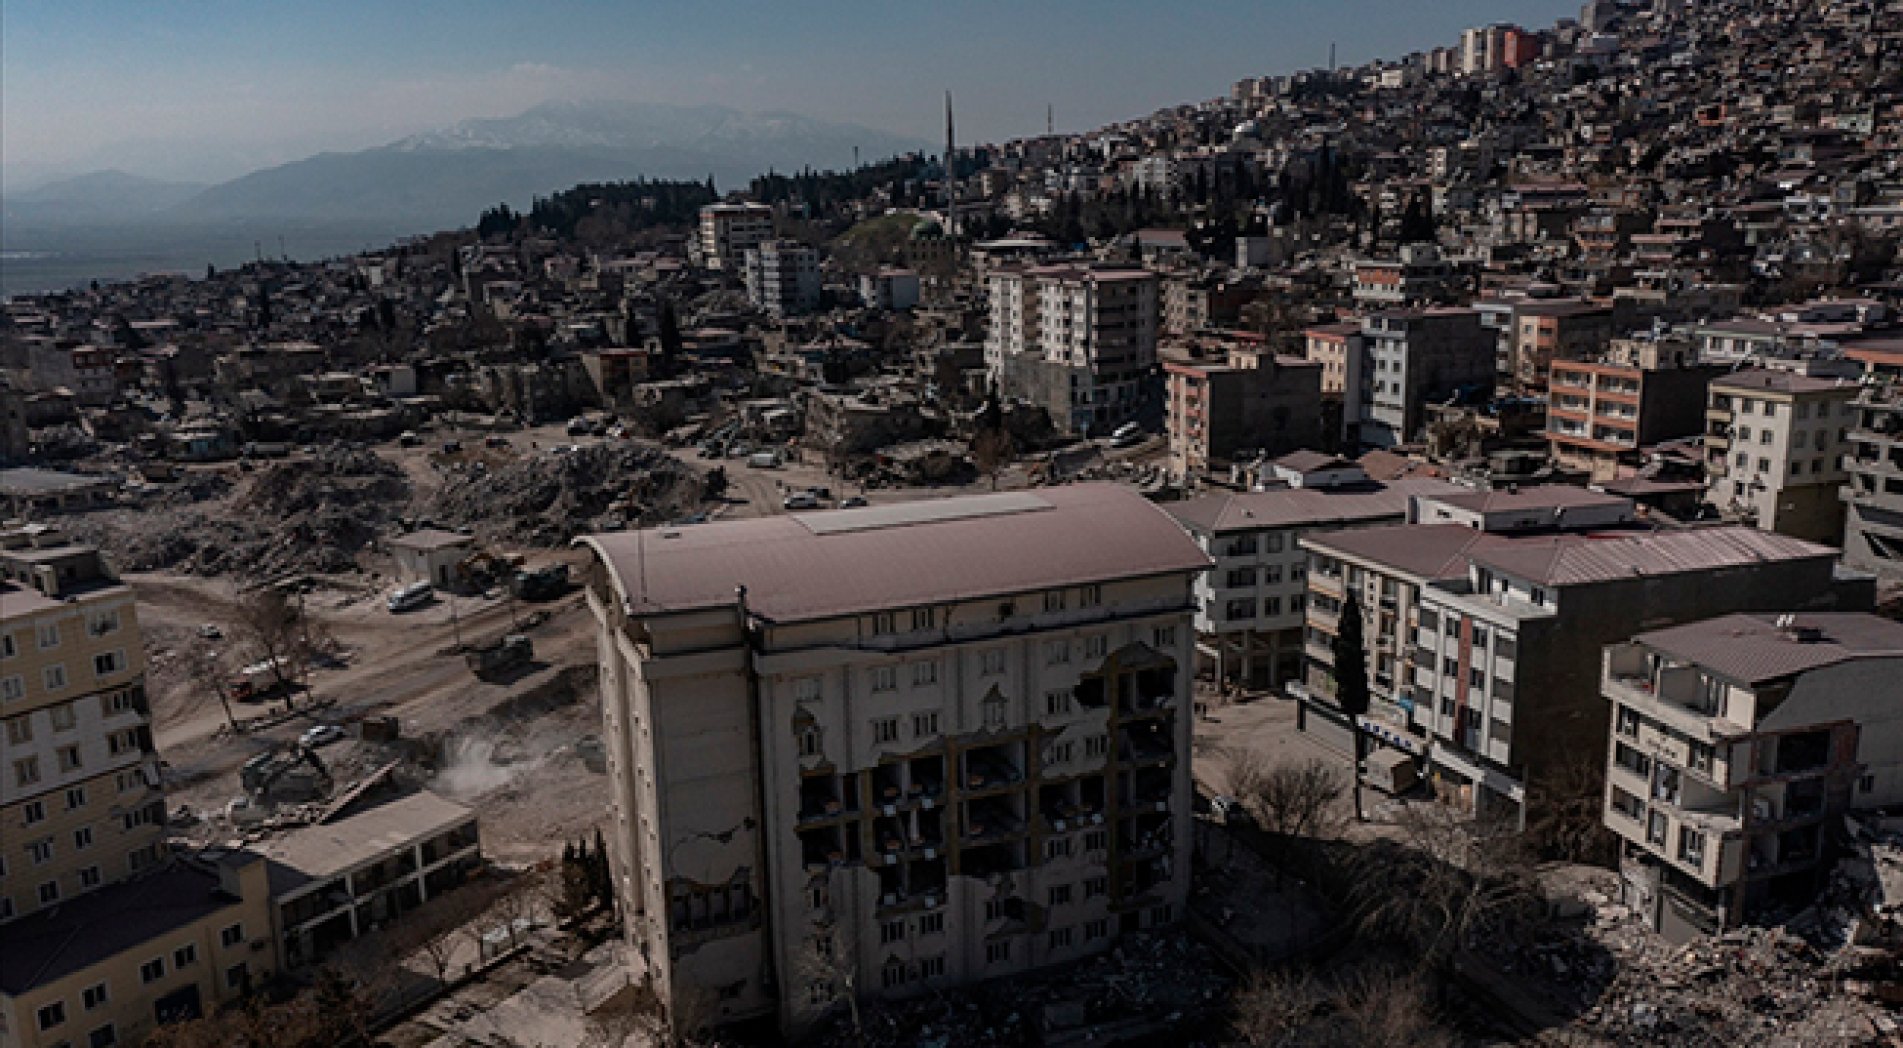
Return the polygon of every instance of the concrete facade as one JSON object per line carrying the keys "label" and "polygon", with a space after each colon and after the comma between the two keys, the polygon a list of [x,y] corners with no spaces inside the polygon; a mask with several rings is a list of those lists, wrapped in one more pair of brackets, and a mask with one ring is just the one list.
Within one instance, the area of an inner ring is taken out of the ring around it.
{"label": "concrete facade", "polygon": [[[709,1000],[724,1022],[769,1015],[793,1030],[840,1003],[851,985],[864,997],[896,997],[1064,962],[1103,950],[1126,931],[1170,923],[1182,914],[1189,876],[1190,577],[1208,562],[1166,517],[1127,491],[1082,486],[1047,495],[947,499],[925,510],[874,508],[699,528],[683,561],[663,532],[587,539],[600,561],[589,597],[600,622],[604,718],[615,821],[609,834],[631,939],[646,952],[664,1001]],[[1137,537],[1151,566],[1084,568],[1047,587],[1054,551],[1015,588],[960,592],[926,592],[904,578],[881,579],[889,598],[834,600],[765,584],[776,568],[728,565],[741,591],[660,597],[654,578],[729,548],[718,529],[737,529],[816,558],[876,559],[887,545],[917,541],[919,579],[970,574],[975,562],[959,552],[967,538],[1005,526],[1039,550],[1068,534]]]}
{"label": "concrete facade", "polygon": [[1857,383],[1765,369],[1735,373],[1710,383],[1705,443],[1708,486],[1706,501],[1729,518],[1811,541],[1837,543],[1843,534],[1844,508],[1839,496],[1846,479],[1843,460],[1849,430],[1858,413],[1852,402],[1860,392]]}

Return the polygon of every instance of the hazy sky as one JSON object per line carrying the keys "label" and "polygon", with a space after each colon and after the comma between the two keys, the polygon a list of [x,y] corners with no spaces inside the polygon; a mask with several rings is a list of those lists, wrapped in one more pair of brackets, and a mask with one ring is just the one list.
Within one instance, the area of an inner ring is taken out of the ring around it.
{"label": "hazy sky", "polygon": [[955,91],[961,140],[997,140],[1042,130],[1045,103],[1054,103],[1059,130],[1084,128],[1223,93],[1235,78],[1323,65],[1332,40],[1343,64],[1451,43],[1463,26],[1501,20],[1541,27],[1578,10],[1577,0],[1047,0],[680,2],[673,0],[328,0],[322,3],[255,0],[6,0],[0,3],[0,153],[16,182],[42,171],[116,167],[164,177],[219,178],[326,149],[362,148],[469,117],[508,115],[548,99],[600,97],[790,110],[937,140],[943,89]]}

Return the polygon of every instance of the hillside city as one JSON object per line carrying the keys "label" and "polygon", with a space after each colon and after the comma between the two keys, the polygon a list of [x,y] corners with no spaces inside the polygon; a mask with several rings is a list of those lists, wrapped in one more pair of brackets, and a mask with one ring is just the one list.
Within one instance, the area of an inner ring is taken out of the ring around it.
{"label": "hillside city", "polygon": [[853,170],[764,172],[742,187],[662,179],[578,185],[383,248],[314,263],[278,259],[7,298],[0,322],[0,1046],[1067,1045],[1899,1045],[1903,1034],[1903,0],[1593,0],[1553,26],[1488,25],[1395,59],[1241,79],[1222,96],[1086,132],[972,144],[945,95],[942,152],[873,159]]}

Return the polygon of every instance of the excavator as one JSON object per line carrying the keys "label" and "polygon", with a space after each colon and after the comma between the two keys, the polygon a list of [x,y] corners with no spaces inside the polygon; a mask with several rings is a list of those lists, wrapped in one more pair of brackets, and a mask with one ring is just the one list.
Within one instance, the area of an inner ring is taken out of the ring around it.
{"label": "excavator", "polygon": [[318,799],[328,794],[333,787],[333,777],[314,750],[297,741],[277,744],[247,761],[241,768],[241,782],[248,796],[259,802],[300,802]]}

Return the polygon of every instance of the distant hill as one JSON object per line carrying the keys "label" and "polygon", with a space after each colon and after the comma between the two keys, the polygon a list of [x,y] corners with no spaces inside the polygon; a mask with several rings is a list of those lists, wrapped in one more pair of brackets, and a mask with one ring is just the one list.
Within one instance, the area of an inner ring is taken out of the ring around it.
{"label": "distant hill", "polygon": [[175,207],[205,191],[202,184],[164,181],[146,178],[115,170],[106,170],[55,180],[25,191],[7,194],[3,202],[7,220],[41,224],[91,224],[152,218]]}
{"label": "distant hill", "polygon": [[483,208],[505,201],[515,206],[580,182],[634,178],[715,178],[721,189],[736,188],[767,169],[849,168],[857,145],[864,161],[925,148],[924,143],[865,128],[782,113],[749,114],[717,106],[688,107],[600,101],[544,104],[514,117],[472,120],[361,152],[328,153],[255,172],[177,200],[168,217],[178,220],[215,221],[268,219],[401,221],[419,230],[471,224]]}

